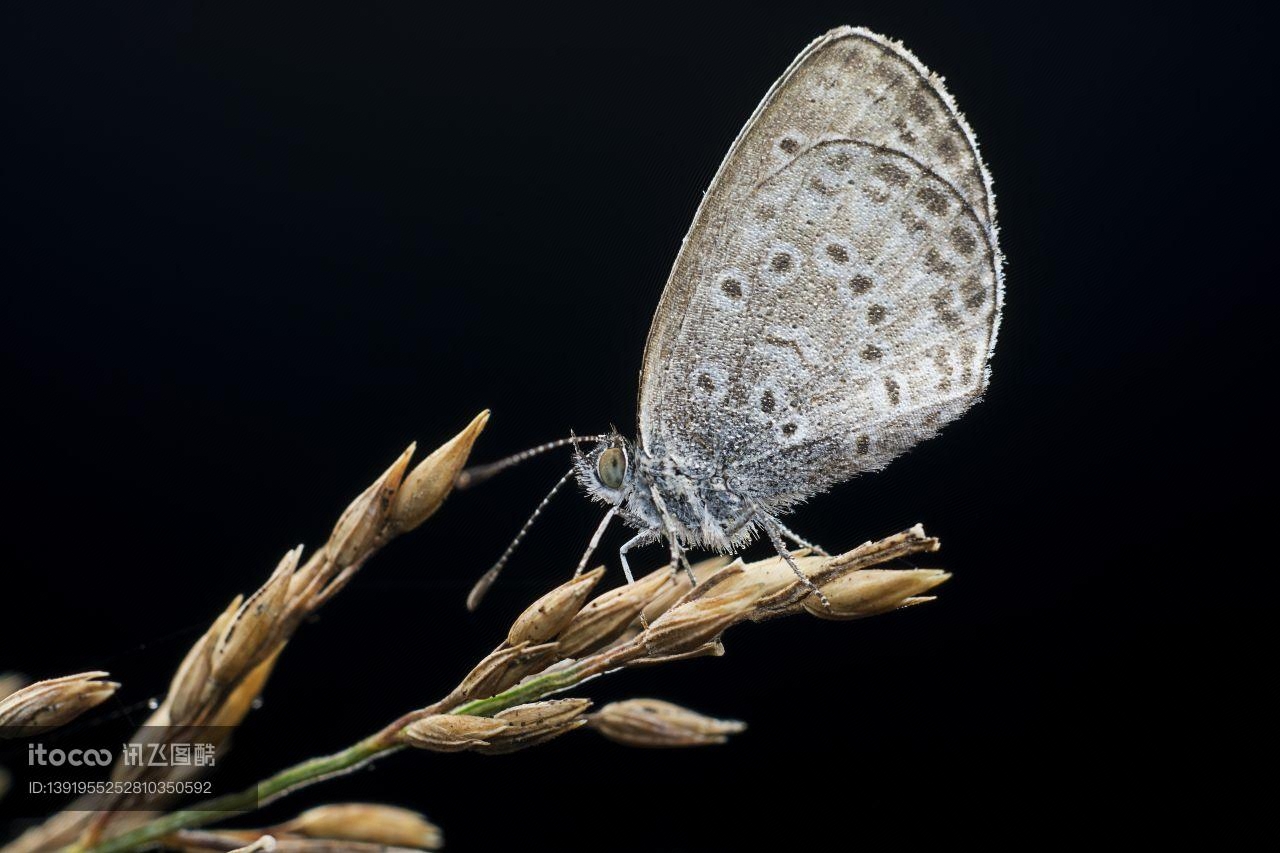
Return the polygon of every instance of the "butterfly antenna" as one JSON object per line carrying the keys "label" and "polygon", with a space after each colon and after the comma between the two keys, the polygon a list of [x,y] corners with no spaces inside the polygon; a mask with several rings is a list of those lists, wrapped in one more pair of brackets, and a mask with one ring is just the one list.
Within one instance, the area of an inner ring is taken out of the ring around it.
{"label": "butterfly antenna", "polygon": [[497,579],[510,557],[544,509],[575,472],[572,466],[566,474],[562,476],[540,503],[527,520],[501,556],[495,563],[475,584],[467,597],[466,604],[469,611],[474,611],[479,605],[487,592]]}
{"label": "butterfly antenna", "polygon": [[456,488],[463,489],[473,487],[497,474],[526,460],[550,450],[569,445],[575,445],[596,442],[606,439],[609,435],[597,435],[593,436],[572,436],[543,444],[512,455],[494,462],[467,468],[457,477]]}

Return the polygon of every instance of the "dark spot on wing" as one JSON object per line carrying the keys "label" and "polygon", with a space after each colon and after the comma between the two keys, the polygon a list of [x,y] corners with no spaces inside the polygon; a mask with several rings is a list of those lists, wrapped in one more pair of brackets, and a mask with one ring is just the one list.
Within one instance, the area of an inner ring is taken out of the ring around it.
{"label": "dark spot on wing", "polygon": [[954,140],[948,135],[943,135],[936,144],[936,150],[943,160],[949,163],[957,159],[960,153],[959,149]]}
{"label": "dark spot on wing", "polygon": [[887,309],[884,305],[878,304],[873,304],[867,310],[867,317],[869,324],[876,325],[883,321],[887,315]]}
{"label": "dark spot on wing", "polygon": [[944,194],[932,186],[921,186],[916,193],[916,197],[930,213],[937,215],[944,215],[949,212],[950,204]]}
{"label": "dark spot on wing", "polygon": [[816,175],[811,177],[809,183],[810,187],[820,194],[825,195],[832,195],[838,192],[838,187],[829,186],[818,176]]}
{"label": "dark spot on wing", "polygon": [[873,173],[887,183],[894,186],[904,187],[909,183],[910,177],[909,173],[894,163],[884,160],[879,160],[873,168]]}
{"label": "dark spot on wing", "polygon": [[861,187],[861,192],[872,202],[876,204],[883,204],[889,201],[892,196],[889,192],[877,189],[874,185],[865,185]]}
{"label": "dark spot on wing", "polygon": [[941,288],[929,298],[940,322],[948,329],[953,330],[959,328],[962,324],[961,318],[951,306],[953,295],[949,289]]}
{"label": "dark spot on wing", "polygon": [[960,355],[963,365],[960,381],[965,385],[969,385],[973,378],[972,362],[976,356],[976,350],[974,346],[968,342],[961,346]]}
{"label": "dark spot on wing", "polygon": [[900,402],[900,387],[898,382],[892,378],[886,377],[884,380],[884,385],[891,404],[897,406]]}
{"label": "dark spot on wing", "polygon": [[862,435],[857,438],[855,446],[856,453],[860,455],[865,455],[869,452],[870,444],[870,438],[866,435]]}
{"label": "dark spot on wing", "polygon": [[897,66],[897,61],[894,59],[888,59],[873,67],[872,74],[886,83],[885,92],[901,84],[905,78]]}
{"label": "dark spot on wing", "polygon": [[909,232],[914,233],[918,233],[927,230],[928,224],[924,218],[918,216],[908,209],[904,209],[900,215],[900,219]]}
{"label": "dark spot on wing", "polygon": [[967,278],[960,288],[960,295],[966,307],[972,311],[980,307],[986,299],[986,290],[978,275],[974,274]]}
{"label": "dark spot on wing", "polygon": [[928,271],[943,276],[949,276],[955,273],[955,266],[944,259],[940,251],[934,246],[930,246],[926,252],[923,261],[924,268]]}
{"label": "dark spot on wing", "polygon": [[956,225],[950,232],[949,236],[953,246],[963,255],[967,256],[971,255],[976,247],[976,240],[971,231],[963,225]]}
{"label": "dark spot on wing", "polygon": [[860,353],[860,357],[865,361],[878,361],[883,355],[882,349],[872,344],[867,344]]}
{"label": "dark spot on wing", "polygon": [[760,405],[761,411],[767,414],[774,412],[776,407],[776,401],[772,392],[766,389],[762,395]]}
{"label": "dark spot on wing", "polygon": [[736,280],[731,278],[724,280],[721,284],[721,289],[724,294],[730,298],[736,300],[741,298],[742,294],[741,284]]}
{"label": "dark spot on wing", "polygon": [[780,273],[789,271],[793,265],[792,257],[788,253],[780,252],[774,255],[770,262],[770,268],[774,271]]}
{"label": "dark spot on wing", "polygon": [[873,286],[873,282],[871,278],[865,275],[856,275],[851,278],[849,282],[849,287],[854,294],[861,295],[867,293]]}
{"label": "dark spot on wing", "polygon": [[826,248],[826,254],[834,261],[841,264],[849,262],[849,254],[846,248],[837,244],[829,244]]}
{"label": "dark spot on wing", "polygon": [[929,96],[923,91],[918,89],[910,95],[907,105],[908,109],[915,118],[922,122],[926,122],[931,119],[933,112],[933,108]]}

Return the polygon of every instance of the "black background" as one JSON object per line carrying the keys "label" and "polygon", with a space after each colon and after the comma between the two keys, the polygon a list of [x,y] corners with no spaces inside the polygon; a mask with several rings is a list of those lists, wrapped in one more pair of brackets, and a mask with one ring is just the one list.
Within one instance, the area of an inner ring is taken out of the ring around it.
{"label": "black background", "polygon": [[[1041,841],[1076,831],[1236,831],[1254,817],[1251,777],[1264,763],[1267,612],[1275,349],[1274,214],[1261,130],[1269,120],[1260,19],[1228,3],[1186,14],[1167,6],[844,3],[712,7],[374,4],[5,4],[0,15],[4,551],[0,559],[0,665],[42,677],[104,667],[126,685],[105,711],[139,721],[190,643],[235,593],[256,587],[288,546],[322,543],[336,514],[413,439],[433,447],[487,406],[494,414],[476,457],[488,460],[550,438],[634,424],[635,382],[646,329],[681,238],[721,156],[765,90],[809,39],[840,23],[860,24],[901,39],[947,82],[974,127],[996,180],[1009,292],[990,394],[964,419],[881,473],[845,485],[792,515],[793,527],[836,549],[922,521],[945,545],[934,561],[955,573],[936,604],[853,624],[798,619],[732,631],[726,656],[611,676],[582,690],[598,700],[654,695],[751,724],[724,748],[638,753],[583,733],[512,756],[403,754],[272,807],[272,819],[318,802],[374,798],[422,809],[445,827],[452,849],[821,849],[936,833]],[[548,457],[451,501],[425,528],[391,545],[290,647],[226,772],[242,781],[341,745],[442,694],[500,637],[523,605],[570,571],[599,513],[580,496],[559,499],[479,614],[467,615],[461,599],[562,469]]]}

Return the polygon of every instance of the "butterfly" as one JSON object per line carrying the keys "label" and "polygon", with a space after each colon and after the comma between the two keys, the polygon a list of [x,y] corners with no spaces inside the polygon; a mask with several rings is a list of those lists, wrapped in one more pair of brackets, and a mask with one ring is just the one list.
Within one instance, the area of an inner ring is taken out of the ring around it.
{"label": "butterfly", "polygon": [[986,389],[1003,301],[1003,277],[991,178],[979,155],[975,137],[940,80],[900,44],[861,28],[838,27],[806,47],[766,95],[729,150],[695,216],[658,305],[647,339],[638,394],[638,434],[564,439],[469,473],[470,482],[548,448],[573,444],[575,462],[467,601],[473,608],[543,507],[570,477],[608,509],[579,565],[580,572],[613,518],[620,518],[636,531],[618,554],[628,581],[632,579],[627,554],[637,546],[666,540],[674,568],[692,547],[732,553],[763,533],[799,574],[785,541],[814,548],[786,527],[781,518],[803,501],[863,472],[876,471],[965,412]]}

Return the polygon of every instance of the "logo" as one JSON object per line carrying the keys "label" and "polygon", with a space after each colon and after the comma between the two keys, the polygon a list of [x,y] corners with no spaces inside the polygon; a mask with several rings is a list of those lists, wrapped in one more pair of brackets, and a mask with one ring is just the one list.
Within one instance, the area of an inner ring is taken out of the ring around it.
{"label": "logo", "polygon": [[40,743],[28,744],[28,766],[66,766],[79,767],[83,766],[106,767],[112,764],[113,756],[109,749],[77,749],[64,750],[55,748],[50,750]]}

